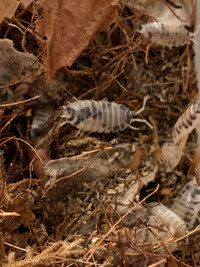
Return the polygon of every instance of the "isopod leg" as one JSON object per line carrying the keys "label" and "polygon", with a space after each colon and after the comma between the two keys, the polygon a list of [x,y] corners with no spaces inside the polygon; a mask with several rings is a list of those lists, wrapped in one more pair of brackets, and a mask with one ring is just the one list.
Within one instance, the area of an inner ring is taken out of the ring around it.
{"label": "isopod leg", "polygon": [[128,123],[128,127],[134,130],[139,130],[139,128],[137,128],[129,124]]}
{"label": "isopod leg", "polygon": [[[130,123],[131,123],[136,121],[145,123],[147,125],[152,129],[153,129],[153,126],[147,121],[143,119],[136,118],[132,118],[134,119],[131,119]],[[131,125],[131,129],[132,127],[136,129],[138,128],[136,128],[132,126]],[[130,125],[129,126],[130,128]]]}

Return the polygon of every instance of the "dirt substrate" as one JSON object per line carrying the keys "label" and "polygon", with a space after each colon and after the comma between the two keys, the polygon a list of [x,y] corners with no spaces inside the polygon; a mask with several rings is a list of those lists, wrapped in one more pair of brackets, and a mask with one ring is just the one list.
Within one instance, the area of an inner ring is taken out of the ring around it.
{"label": "dirt substrate", "polygon": [[[200,260],[199,244],[200,240],[198,231],[182,238],[187,233],[171,233],[160,217],[151,212],[150,202],[159,202],[171,208],[174,198],[185,184],[192,179],[192,175],[188,175],[192,160],[197,148],[196,142],[197,138],[194,132],[190,135],[183,154],[178,147],[174,150],[171,132],[173,126],[181,114],[197,97],[197,89],[192,47],[188,45],[171,49],[149,44],[137,31],[147,18],[144,14],[124,8],[117,22],[112,25],[109,32],[98,32],[96,36],[71,67],[61,70],[54,81],[46,84],[43,72],[34,76],[33,80],[15,85],[9,85],[16,70],[12,69],[13,64],[7,67],[8,76],[6,81],[8,86],[1,91],[1,103],[8,103],[28,99],[37,95],[43,96],[30,102],[2,107],[1,126],[1,163],[0,167],[1,195],[1,210],[7,214],[0,217],[0,263],[5,266],[163,266],[199,266]],[[154,128],[150,129],[146,124],[138,122],[132,123],[138,130],[128,128],[122,132],[105,134],[93,133],[78,133],[77,129],[69,124],[58,127],[65,120],[60,117],[64,105],[77,99],[107,100],[123,104],[131,110],[136,111],[141,108],[145,96],[149,96],[145,109],[138,117],[148,121]],[[33,121],[39,107],[44,117],[48,117],[45,123],[37,124],[33,131]],[[1,29],[1,39],[15,36],[13,30],[6,31],[6,23]],[[20,49],[20,36],[13,38],[16,48]],[[34,40],[30,39],[29,46],[34,48]],[[15,212],[14,216],[9,216],[8,212]],[[34,54],[39,57],[38,47]],[[19,67],[26,70],[22,62]],[[22,58],[20,54],[18,61]]]}

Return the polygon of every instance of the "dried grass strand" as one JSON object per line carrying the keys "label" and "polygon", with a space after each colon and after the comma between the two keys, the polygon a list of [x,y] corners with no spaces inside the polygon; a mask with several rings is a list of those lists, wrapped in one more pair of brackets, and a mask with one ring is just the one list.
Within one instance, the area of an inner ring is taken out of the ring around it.
{"label": "dried grass strand", "polygon": [[21,104],[23,104],[37,99],[41,96],[39,95],[37,95],[29,99],[19,101],[11,103],[5,104],[0,104],[0,108],[5,108],[18,105]]}

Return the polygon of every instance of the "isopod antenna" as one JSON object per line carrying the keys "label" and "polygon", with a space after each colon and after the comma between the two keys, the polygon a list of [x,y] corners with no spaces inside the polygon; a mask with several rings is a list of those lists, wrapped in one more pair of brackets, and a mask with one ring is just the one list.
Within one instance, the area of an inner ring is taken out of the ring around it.
{"label": "isopod antenna", "polygon": [[[148,121],[143,119],[135,118],[137,116],[142,112],[143,112],[146,106],[146,103],[149,98],[150,98],[149,96],[145,96],[143,102],[143,106],[136,112],[132,111],[131,114],[131,118],[130,123],[135,122],[135,121],[142,122],[149,126],[149,128],[153,129],[153,127]],[[132,128],[131,124],[129,127]],[[136,128],[134,127],[134,129],[138,129]]]}

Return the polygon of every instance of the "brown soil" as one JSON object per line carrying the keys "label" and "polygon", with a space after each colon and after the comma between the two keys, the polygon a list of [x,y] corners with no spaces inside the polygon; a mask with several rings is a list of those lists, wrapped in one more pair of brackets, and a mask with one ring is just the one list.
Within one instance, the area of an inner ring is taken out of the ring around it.
{"label": "brown soil", "polygon": [[[7,86],[0,94],[2,104],[28,99],[37,95],[43,95],[33,101],[19,103],[15,105],[1,106],[1,136],[0,189],[1,211],[6,212],[5,216],[0,216],[0,261],[3,266],[159,266],[167,261],[166,266],[197,266],[200,261],[199,244],[200,240],[198,231],[176,242],[173,248],[167,247],[165,242],[156,237],[158,250],[144,238],[137,240],[136,235],[137,230],[149,226],[149,202],[160,202],[171,208],[174,198],[180,190],[191,178],[188,174],[195,151],[197,138],[194,132],[190,135],[183,154],[177,166],[172,168],[163,159],[162,145],[172,145],[171,129],[181,114],[197,97],[197,89],[192,46],[188,45],[171,49],[150,44],[137,31],[147,18],[144,14],[124,8],[117,22],[113,24],[108,32],[98,32],[92,42],[81,54],[71,67],[63,69],[57,73],[56,80],[46,83],[43,72],[37,73],[32,80],[10,85],[17,78],[12,76],[7,79]],[[77,129],[69,124],[59,127],[63,120],[60,116],[64,105],[77,99],[107,100],[123,104],[131,110],[136,111],[140,109],[146,95],[150,96],[146,108],[138,117],[152,123],[153,130],[143,123],[133,123],[139,130],[126,129],[122,132],[106,134],[92,133],[81,133],[77,136]],[[1,37],[13,40],[16,49],[24,53],[21,45],[22,35],[14,28],[9,28],[7,19],[0,28]],[[38,128],[39,134],[31,138],[31,126],[38,106],[45,107],[50,119]],[[124,213],[119,209],[120,201],[131,186],[135,186],[132,195],[132,201]],[[41,51],[33,37],[28,35],[26,42],[26,49],[40,59]],[[18,20],[30,21],[30,9],[18,16]],[[156,217],[151,221],[160,232]],[[15,212],[14,216],[9,216],[8,212]],[[18,71],[11,68],[14,62],[10,68],[11,73]],[[23,64],[17,68],[26,69]],[[158,184],[160,189],[156,190]]]}

